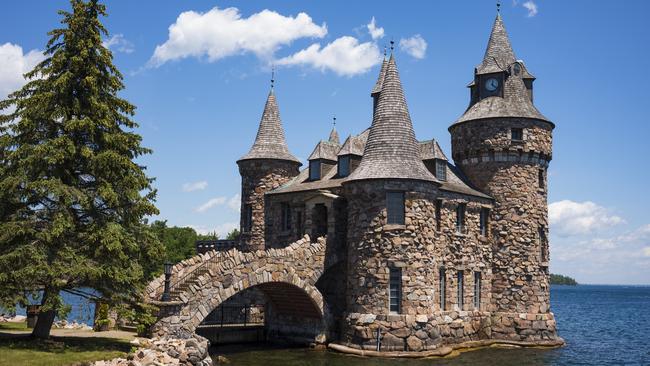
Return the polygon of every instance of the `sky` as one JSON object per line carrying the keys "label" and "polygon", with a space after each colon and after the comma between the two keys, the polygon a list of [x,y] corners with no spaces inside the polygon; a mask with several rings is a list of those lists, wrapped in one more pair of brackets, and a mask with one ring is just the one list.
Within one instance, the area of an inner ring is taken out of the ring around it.
{"label": "sky", "polygon": [[[466,85],[473,79],[473,68],[481,61],[496,12],[495,1],[400,2],[318,1],[105,1],[109,17],[102,19],[110,33],[103,42],[113,51],[115,65],[123,72],[126,89],[120,94],[138,107],[135,118],[144,144],[155,152],[139,160],[156,179],[158,218],[178,226],[190,226],[202,233],[216,231],[223,235],[239,224],[240,177],[235,161],[247,152],[253,142],[270,84],[271,68],[275,64],[275,90],[290,151],[303,162],[320,139],[327,139],[335,115],[342,139],[370,126],[372,102],[369,93],[376,79],[384,47],[393,39],[395,55],[417,137],[421,140],[437,138],[446,154],[451,157],[448,126],[464,112],[470,99]],[[650,1],[597,1],[503,0],[501,12],[515,52],[535,76],[535,104],[544,115],[555,122],[553,156],[549,171],[549,203],[551,272],[570,275],[582,283],[613,284],[650,284],[650,200],[647,190],[649,177],[650,129],[646,103],[650,78],[650,30],[647,25]],[[48,31],[59,25],[58,9],[70,9],[67,1],[22,0],[3,3],[0,15],[0,99],[25,83],[22,75],[42,59]]]}

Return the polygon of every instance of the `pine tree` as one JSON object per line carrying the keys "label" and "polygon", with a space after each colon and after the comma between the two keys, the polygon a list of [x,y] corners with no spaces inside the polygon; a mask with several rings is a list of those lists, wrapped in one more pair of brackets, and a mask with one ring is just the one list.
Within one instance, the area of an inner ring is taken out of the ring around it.
{"label": "pine tree", "polygon": [[152,186],[152,180],[134,160],[151,151],[141,146],[141,137],[132,131],[138,126],[132,119],[135,107],[117,95],[124,87],[121,74],[113,64],[111,52],[102,45],[102,38],[109,35],[98,17],[106,15],[105,6],[97,1],[71,0],[72,12],[60,11],[62,27],[51,31],[45,53],[46,59],[26,75],[30,82],[0,103],[0,139],[0,303],[7,305],[26,302],[30,292],[42,294],[42,309],[32,336],[48,338],[54,317],[63,310],[59,293],[89,286],[99,291],[102,297],[111,301],[130,300],[138,298],[156,257],[161,256],[162,246],[145,223],[145,217],[159,213],[153,203],[156,193]]}

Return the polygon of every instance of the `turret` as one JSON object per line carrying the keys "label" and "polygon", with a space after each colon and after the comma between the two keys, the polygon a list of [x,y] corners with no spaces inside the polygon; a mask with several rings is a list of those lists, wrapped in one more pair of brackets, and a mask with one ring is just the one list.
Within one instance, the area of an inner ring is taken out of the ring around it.
{"label": "turret", "polygon": [[254,143],[249,152],[237,161],[242,181],[240,228],[241,235],[240,244],[242,250],[257,250],[265,248],[265,218],[266,204],[265,193],[284,184],[294,177],[298,175],[301,164],[289,151],[285,139],[275,94],[272,86],[267,99]]}
{"label": "turret", "polygon": [[[470,105],[463,115],[449,127],[452,139],[452,155],[456,164],[475,187],[494,198],[496,203],[490,214],[490,236],[493,258],[492,269],[493,273],[491,311],[504,314],[525,313],[528,319],[547,320],[545,326],[521,337],[541,337],[545,339],[556,337],[554,322],[549,303],[547,183],[547,168],[552,156],[552,132],[555,125],[540,113],[532,102],[532,83],[534,78],[527,70],[522,61],[517,60],[511,46],[501,16],[496,16],[483,61],[474,69],[474,81],[469,85],[471,92]],[[492,333],[495,338],[506,338],[513,336],[507,332],[499,333],[498,329]]]}

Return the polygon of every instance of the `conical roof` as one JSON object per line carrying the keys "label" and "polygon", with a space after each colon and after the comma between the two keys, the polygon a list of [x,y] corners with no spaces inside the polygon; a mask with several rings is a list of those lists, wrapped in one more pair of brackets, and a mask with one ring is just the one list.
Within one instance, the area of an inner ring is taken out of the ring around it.
{"label": "conical roof", "polygon": [[427,170],[419,156],[419,145],[416,139],[394,58],[392,54],[387,65],[382,88],[374,115],[363,157],[358,168],[349,176],[348,181],[371,179],[412,179],[430,181],[436,181],[435,177]]}
{"label": "conical roof", "polygon": [[385,56],[384,57],[380,71],[378,78],[371,92],[371,95],[373,95],[381,92],[385,76],[386,70],[388,63],[388,61]]}
{"label": "conical roof", "polygon": [[283,160],[295,162],[301,164],[299,160],[290,153],[287,146],[276,99],[273,89],[271,89],[268,96],[255,140],[249,152],[238,160],[264,159]]}
{"label": "conical roof", "polygon": [[482,74],[500,72],[516,61],[515,55],[511,46],[510,41],[500,14],[498,14],[494,22],[488,43],[482,63],[477,66],[477,74]]}
{"label": "conical roof", "polygon": [[339,144],[340,144],[340,141],[338,132],[337,132],[335,127],[333,127],[330,133],[328,141],[332,143]]}

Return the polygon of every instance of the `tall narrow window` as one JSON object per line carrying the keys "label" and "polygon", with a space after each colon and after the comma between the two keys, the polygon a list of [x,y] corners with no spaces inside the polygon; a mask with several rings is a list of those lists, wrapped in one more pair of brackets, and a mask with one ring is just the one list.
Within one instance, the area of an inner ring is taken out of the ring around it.
{"label": "tall narrow window", "polygon": [[546,248],[546,234],[544,226],[540,226],[539,229],[539,238],[540,256],[540,260],[541,262],[545,262],[547,261]]}
{"label": "tall narrow window", "polygon": [[465,218],[466,204],[462,203],[461,203],[457,205],[456,214],[456,231],[461,234],[465,233]]}
{"label": "tall narrow window", "polygon": [[545,170],[540,168],[538,171],[538,184],[539,188],[544,189],[545,189]]}
{"label": "tall narrow window", "polygon": [[304,234],[303,215],[302,211],[298,211],[296,214],[297,228],[298,236],[302,236]]}
{"label": "tall narrow window", "polygon": [[252,227],[252,205],[250,204],[245,204],[244,207],[244,214],[243,231],[247,232],[251,231]]}
{"label": "tall narrow window", "polygon": [[447,180],[446,172],[447,168],[445,160],[437,159],[435,161],[435,175],[438,180],[445,181]]}
{"label": "tall narrow window", "polygon": [[389,270],[389,309],[391,313],[400,313],[401,307],[401,300],[402,296],[401,281],[402,273],[401,268],[395,268],[391,267]]}
{"label": "tall narrow window", "polygon": [[478,272],[474,272],[474,307],[476,310],[480,310],[481,298],[481,272],[476,271]]}
{"label": "tall narrow window", "polygon": [[390,224],[404,225],[405,221],[405,211],[404,192],[387,192],[386,196],[387,214],[387,223]]}
{"label": "tall narrow window", "polygon": [[439,231],[441,230],[441,214],[442,204],[442,200],[438,199],[437,201],[436,199],[435,214],[436,226],[436,230]]}
{"label": "tall narrow window", "polygon": [[339,157],[338,162],[338,173],[339,177],[347,177],[350,173],[350,156],[345,155],[347,156],[343,156]]}
{"label": "tall narrow window", "polygon": [[462,271],[458,271],[457,276],[457,294],[458,302],[457,300],[459,310],[463,310],[464,306],[464,272]]}
{"label": "tall narrow window", "polygon": [[309,162],[309,179],[312,180],[319,180],[321,177],[321,171],[320,173],[321,167],[321,162],[318,160],[314,160]]}
{"label": "tall narrow window", "polygon": [[281,206],[281,228],[283,231],[287,231],[291,230],[291,209],[289,204],[287,203],[282,203]]}
{"label": "tall narrow window", "polygon": [[488,235],[488,225],[489,209],[485,208],[482,208],[480,212],[480,232],[482,236],[487,237]]}
{"label": "tall narrow window", "polygon": [[446,310],[446,272],[445,268],[440,268],[439,273],[439,302],[441,312]]}
{"label": "tall narrow window", "polygon": [[511,131],[511,140],[514,141],[523,141],[523,129],[521,128],[512,128]]}

